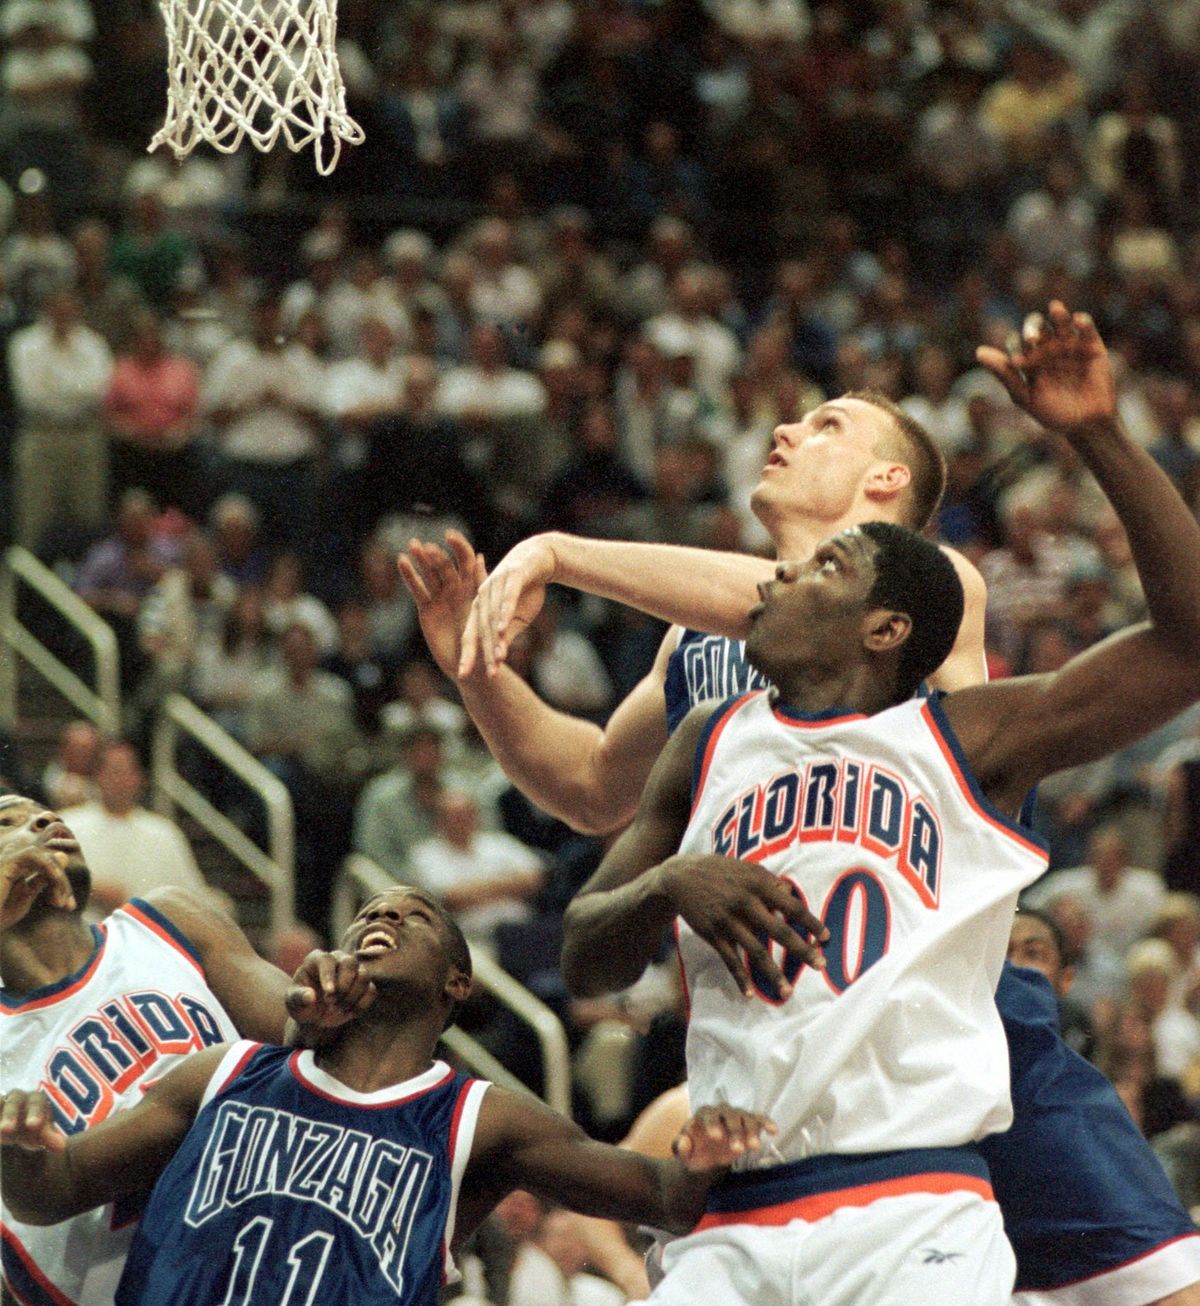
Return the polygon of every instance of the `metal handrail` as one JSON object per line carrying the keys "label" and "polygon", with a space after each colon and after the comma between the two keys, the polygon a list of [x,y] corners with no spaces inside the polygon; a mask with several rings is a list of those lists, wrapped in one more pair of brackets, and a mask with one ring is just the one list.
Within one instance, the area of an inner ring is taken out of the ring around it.
{"label": "metal handrail", "polygon": [[[292,925],[294,916],[295,821],[291,797],[283,783],[214,720],[181,694],[171,693],[162,703],[154,730],[151,771],[152,801],[157,810],[169,816],[175,806],[185,811],[270,890],[270,926],[276,934]],[[268,846],[265,852],[208,800],[179,770],[176,759],[180,737],[186,735],[203,747],[261,798],[267,814]]]}
{"label": "metal handrail", "polygon": [[[473,975],[480,985],[533,1029],[541,1050],[543,1067],[543,1096],[548,1105],[566,1116],[571,1112],[570,1062],[565,1028],[555,1013],[509,974],[493,958],[472,947]],[[331,913],[333,937],[338,940],[350,924],[362,898],[392,889],[398,882],[376,862],[361,854],[352,854],[344,860],[333,886]],[[459,1029],[452,1028],[444,1032],[442,1039],[478,1072],[508,1087],[524,1087],[472,1038]],[[487,1061],[477,1059],[480,1052]]]}
{"label": "metal handrail", "polygon": [[[7,656],[0,656],[0,717],[10,725],[17,721],[17,657],[22,657],[59,691],[76,710],[93,722],[104,735],[116,735],[120,728],[119,656],[116,637],[110,626],[66,585],[55,573],[24,548],[15,545],[6,549],[0,574],[0,642],[12,652]],[[95,687],[91,687],[38,639],[18,618],[18,581],[23,581],[60,614],[69,625],[90,645],[94,657]]]}

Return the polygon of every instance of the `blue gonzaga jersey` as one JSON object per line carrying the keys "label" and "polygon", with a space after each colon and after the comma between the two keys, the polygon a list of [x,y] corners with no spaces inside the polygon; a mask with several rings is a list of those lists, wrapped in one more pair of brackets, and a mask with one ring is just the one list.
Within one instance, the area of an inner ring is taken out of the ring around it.
{"label": "blue gonzaga jersey", "polygon": [[448,1254],[459,1186],[471,1149],[478,1112],[487,1083],[456,1074],[441,1062],[403,1084],[365,1095],[350,1090],[317,1067],[311,1052],[242,1042],[234,1045],[215,1073],[196,1120],[151,1195],[115,1297],[119,1306],[435,1306],[453,1268]]}
{"label": "blue gonzaga jersey", "polygon": [[684,629],[668,663],[664,687],[668,730],[673,732],[695,704],[709,700],[724,701],[752,690],[767,689],[767,680],[745,660],[744,641],[735,641],[723,636]]}

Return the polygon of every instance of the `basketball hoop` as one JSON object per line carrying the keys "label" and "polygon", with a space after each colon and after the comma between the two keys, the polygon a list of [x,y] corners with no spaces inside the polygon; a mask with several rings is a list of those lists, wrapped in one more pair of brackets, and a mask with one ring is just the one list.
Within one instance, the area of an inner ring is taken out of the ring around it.
{"label": "basketball hoop", "polygon": [[345,109],[345,93],[336,50],[336,0],[159,0],[168,36],[168,103],[165,121],[148,148],[152,151],[165,143],[181,161],[203,140],[224,153],[233,153],[246,137],[258,150],[269,151],[281,135],[294,153],[312,145],[317,172],[327,176],[335,167],[343,144],[361,144],[365,134]]}

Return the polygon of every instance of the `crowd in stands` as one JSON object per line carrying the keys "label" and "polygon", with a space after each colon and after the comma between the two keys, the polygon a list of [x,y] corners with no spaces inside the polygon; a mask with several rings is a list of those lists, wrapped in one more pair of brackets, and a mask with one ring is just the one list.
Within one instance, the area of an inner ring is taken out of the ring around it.
{"label": "crowd in stands", "polygon": [[[1003,344],[1051,297],[1091,311],[1117,363],[1123,423],[1200,506],[1200,0],[461,0],[383,5],[341,0],[338,44],[351,104],[368,140],[323,181],[303,156],[197,153],[180,166],[143,155],[163,105],[164,38],[151,4],[1,0],[0,322],[7,364],[0,389],[8,535],[54,565],[118,632],[129,737],[144,744],[158,704],[173,690],[190,696],[284,780],[298,807],[298,908],[311,927],[325,929],[331,872],[351,848],[446,897],[474,941],[518,967],[602,853],[509,788],[426,655],[394,558],[407,539],[460,525],[490,560],[538,529],[757,551],[767,539],[748,508],[773,428],[831,394],[881,389],[927,426],[948,459],[949,486],[936,531],[977,563],[987,582],[990,674],[1050,670],[1145,610],[1121,527],[1086,473],[1026,420],[972,357],[977,343]],[[1053,845],[1052,872],[1032,896],[1064,931],[1076,1042],[1107,1069],[1147,1132],[1200,1128],[1200,721],[1192,713],[1116,759],[1056,777],[1041,790],[1038,823]],[[662,628],[622,609],[563,593],[512,649],[512,663],[556,707],[600,720],[648,668]],[[71,726],[45,793],[101,807],[137,761]],[[253,834],[262,818],[236,786],[215,796]],[[520,976],[570,1012],[536,961]]]}

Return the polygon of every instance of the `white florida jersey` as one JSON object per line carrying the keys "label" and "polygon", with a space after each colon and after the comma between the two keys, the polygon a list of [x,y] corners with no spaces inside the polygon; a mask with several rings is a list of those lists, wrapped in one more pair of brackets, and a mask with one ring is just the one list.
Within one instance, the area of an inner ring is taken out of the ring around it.
{"label": "white florida jersey", "polygon": [[[135,1105],[148,1085],[190,1052],[239,1037],[229,1018],[209,988],[197,952],[171,922],[149,904],[135,899],[93,928],[96,948],[82,970],[56,984],[15,999],[0,992],[0,1087],[43,1090],[52,1101],[57,1123],[69,1135],[94,1125],[115,1110]],[[3,1265],[5,1281],[23,1306],[105,1306],[112,1301],[139,1212],[109,1206],[49,1227],[24,1226],[3,1209]]]}
{"label": "white florida jersey", "polygon": [[808,716],[772,704],[763,690],[725,703],[705,726],[696,752],[692,814],[680,851],[721,854],[758,863],[783,880],[829,930],[824,971],[811,969],[771,941],[772,954],[794,987],[787,1001],[752,968],[753,997],[743,997],[716,952],[680,920],[677,935],[689,1009],[687,1052],[689,1095],[692,1102],[724,1102],[770,1115],[779,1127],[772,1159],[791,1161],[813,1155],[961,1145],[1008,1127],[1011,1121],[1007,1048],[994,1000],[1018,893],[1044,871],[1048,858],[1036,838],[997,811],[980,792],[936,699],[914,699],[870,717],[842,712]]}

